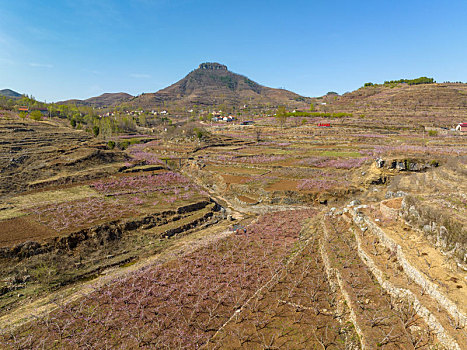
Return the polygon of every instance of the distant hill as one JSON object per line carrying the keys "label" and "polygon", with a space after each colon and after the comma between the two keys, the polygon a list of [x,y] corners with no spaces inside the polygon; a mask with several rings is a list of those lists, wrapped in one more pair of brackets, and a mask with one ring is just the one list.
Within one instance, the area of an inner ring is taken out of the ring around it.
{"label": "distant hill", "polygon": [[467,84],[457,83],[439,83],[412,85],[402,83],[395,86],[382,85],[366,86],[352,92],[347,93],[337,98],[333,104],[337,106],[360,107],[362,106],[379,108],[387,106],[412,109],[436,107],[467,107]]}
{"label": "distant hill", "polygon": [[3,96],[11,98],[19,98],[23,95],[19,93],[10,89],[2,89],[4,90],[0,90],[0,96]]}
{"label": "distant hill", "polygon": [[390,119],[394,124],[413,123],[416,119],[423,125],[441,126],[452,127],[466,119],[467,113],[467,84],[459,83],[435,83],[412,85],[404,83],[396,84],[382,84],[370,86],[366,86],[339,96],[325,96],[314,100],[315,104],[320,111],[337,112],[349,112],[366,118]]}
{"label": "distant hill", "polygon": [[185,77],[174,84],[155,93],[146,93],[137,97],[130,102],[133,106],[146,108],[155,107],[187,107],[195,105],[202,106],[217,106],[222,105],[239,107],[244,105],[253,106],[269,106],[273,107],[282,104],[292,108],[303,108],[309,106],[308,101],[309,99],[287,90],[283,89],[277,89],[263,86],[242,75],[237,74],[228,70],[227,66],[217,63],[201,63],[198,68],[191,72]]}
{"label": "distant hill", "polygon": [[129,101],[135,97],[127,93],[119,92],[121,93],[105,93],[101,95],[96,97],[92,97],[84,100],[74,99],[63,101],[58,102],[58,104],[74,104],[78,106],[106,107],[113,107]]}

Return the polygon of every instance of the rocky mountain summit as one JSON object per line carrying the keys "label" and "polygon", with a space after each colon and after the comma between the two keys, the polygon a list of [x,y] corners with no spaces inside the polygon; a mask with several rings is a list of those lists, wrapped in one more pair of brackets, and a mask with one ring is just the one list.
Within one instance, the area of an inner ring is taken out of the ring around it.
{"label": "rocky mountain summit", "polygon": [[205,62],[207,63],[202,63],[199,65],[199,69],[214,70],[228,70],[226,65],[224,65],[217,63],[213,63]]}
{"label": "rocky mountain summit", "polygon": [[155,93],[145,93],[131,101],[132,105],[145,108],[157,106],[162,107],[188,107],[196,105],[203,106],[223,105],[229,107],[241,107],[245,105],[255,107],[259,106],[276,107],[279,105],[285,105],[294,108],[302,108],[308,105],[308,99],[290,91],[283,89],[277,89],[264,86],[242,75],[229,71],[226,65],[214,62],[200,63],[198,68],[189,73],[187,76],[170,86]]}

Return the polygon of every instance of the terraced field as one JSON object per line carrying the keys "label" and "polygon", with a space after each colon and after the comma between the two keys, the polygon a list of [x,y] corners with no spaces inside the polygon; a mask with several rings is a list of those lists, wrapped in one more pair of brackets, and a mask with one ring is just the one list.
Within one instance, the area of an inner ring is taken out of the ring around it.
{"label": "terraced field", "polygon": [[3,192],[0,203],[0,269],[2,277],[0,284],[0,314],[4,315],[22,305],[32,302],[48,293],[90,278],[98,277],[110,268],[133,262],[167,248],[167,237],[177,236],[217,223],[225,214],[219,212],[220,208],[200,187],[184,176],[172,171],[152,155],[139,149],[137,145],[127,153],[117,150],[107,150],[103,144],[84,133],[55,125],[51,121],[41,122],[21,119],[7,113],[0,121],[0,127],[4,135],[1,153],[3,157],[1,187]]}
{"label": "terraced field", "polygon": [[1,170],[0,185],[0,196],[9,195],[43,187],[49,184],[57,185],[101,177],[116,172],[121,165],[128,159],[122,152],[106,150],[102,144],[96,143],[90,135],[83,131],[76,131],[63,127],[51,121],[36,122],[28,119],[23,120],[9,112],[0,111],[0,166]]}
{"label": "terraced field", "polygon": [[[4,186],[0,214],[1,293],[0,298],[0,345],[6,349],[156,348],[161,349],[466,349],[467,285],[465,215],[466,142],[462,134],[428,137],[416,128],[395,127],[387,130],[360,125],[352,118],[333,119],[331,128],[318,127],[322,117],[303,121],[289,120],[282,127],[273,118],[259,118],[254,126],[208,125],[205,139],[152,137],[123,151],[112,151],[81,133],[71,133],[76,140],[72,150],[50,141],[56,152],[38,154],[24,165],[25,172],[13,187]],[[34,123],[10,116],[2,122],[5,130],[28,124],[29,134],[46,134],[44,123]],[[33,179],[29,165],[34,168],[38,179]],[[94,151],[108,156],[94,158]],[[59,144],[64,140],[54,134]]]}

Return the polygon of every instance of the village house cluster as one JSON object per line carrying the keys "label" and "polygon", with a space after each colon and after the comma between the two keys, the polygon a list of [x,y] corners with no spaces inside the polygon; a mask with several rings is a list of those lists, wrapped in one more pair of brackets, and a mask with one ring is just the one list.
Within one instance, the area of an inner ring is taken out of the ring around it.
{"label": "village house cluster", "polygon": [[213,116],[212,121],[216,122],[221,121],[228,122],[232,122],[236,120],[237,119],[236,117],[231,115],[226,116],[222,116],[218,115],[220,116]]}

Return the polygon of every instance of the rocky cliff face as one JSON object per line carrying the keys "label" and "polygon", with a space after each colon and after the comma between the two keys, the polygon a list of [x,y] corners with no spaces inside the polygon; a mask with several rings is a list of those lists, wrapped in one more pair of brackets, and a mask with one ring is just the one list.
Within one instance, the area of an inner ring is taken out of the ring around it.
{"label": "rocky cliff face", "polygon": [[223,65],[218,63],[212,62],[214,63],[208,62],[204,63],[202,63],[199,65],[199,69],[214,70],[228,70],[226,65]]}

